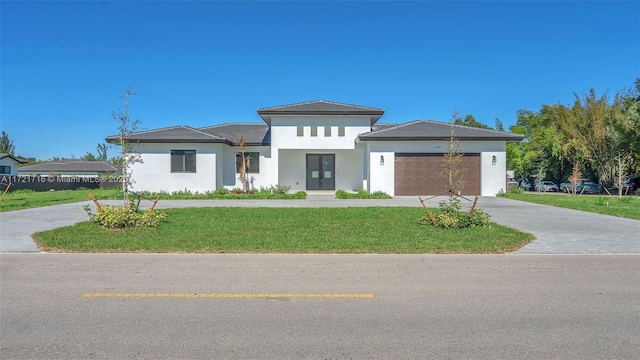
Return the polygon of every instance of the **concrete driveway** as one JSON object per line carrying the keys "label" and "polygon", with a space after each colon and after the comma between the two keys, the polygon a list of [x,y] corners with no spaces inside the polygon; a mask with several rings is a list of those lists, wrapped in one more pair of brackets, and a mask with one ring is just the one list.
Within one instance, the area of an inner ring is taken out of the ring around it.
{"label": "concrete driveway", "polygon": [[[547,206],[494,197],[481,197],[477,206],[488,212],[496,223],[534,234],[538,238],[514,253],[518,254],[596,254],[607,253],[640,254],[640,221]],[[0,213],[0,252],[40,252],[30,236],[36,232],[74,224],[89,219],[82,206],[91,202],[83,202]],[[354,207],[377,206],[400,206],[421,207],[420,203],[416,197],[396,197],[390,200],[339,200],[327,195],[311,195],[305,200],[167,200],[158,202],[158,208],[213,207]],[[427,206],[435,208],[440,200],[446,198],[433,198],[426,202]],[[119,204],[116,200],[106,203]],[[471,205],[463,201],[463,205]]]}

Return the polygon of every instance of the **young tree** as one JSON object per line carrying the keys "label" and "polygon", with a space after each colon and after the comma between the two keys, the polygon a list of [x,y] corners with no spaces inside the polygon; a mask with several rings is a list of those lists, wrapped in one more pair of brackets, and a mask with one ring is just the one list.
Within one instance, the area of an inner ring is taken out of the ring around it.
{"label": "young tree", "polygon": [[0,153],[3,153],[11,155],[15,155],[15,147],[12,140],[11,141],[8,135],[5,131],[1,131],[0,142]]}
{"label": "young tree", "polygon": [[246,153],[246,145],[242,136],[241,136],[235,140],[235,145],[239,147],[240,151],[234,153],[236,158],[240,157],[240,165],[238,170],[239,172],[239,179],[242,183],[243,191],[248,192],[249,190],[249,183],[247,177],[247,171],[249,170],[250,166],[251,157]]}
{"label": "young tree", "polygon": [[571,195],[575,195],[576,193],[577,186],[579,185],[579,181],[582,177],[583,176],[581,171],[580,170],[579,163],[575,162],[572,169],[572,173],[569,177],[568,180],[571,185],[571,189],[569,190],[569,194]]}
{"label": "young tree", "polygon": [[120,146],[120,153],[122,160],[122,187],[124,203],[125,208],[129,206],[129,194],[131,186],[134,182],[132,178],[132,165],[143,162],[141,155],[137,153],[134,146],[128,141],[128,136],[139,129],[140,119],[132,120],[129,115],[129,98],[139,94],[132,92],[132,87],[128,87],[125,92],[124,96],[119,97],[123,102],[123,109],[118,112],[112,111],[112,118],[118,122],[118,126],[117,145]]}
{"label": "young tree", "polygon": [[[461,176],[462,169],[461,169],[463,158],[463,154],[461,151],[461,147],[455,133],[454,127],[452,124],[450,132],[450,139],[448,147],[448,151],[444,154],[442,165],[442,174],[447,180],[447,190],[449,193],[450,197],[457,195],[464,185],[464,182]],[[457,118],[457,111],[452,116],[453,120]]]}

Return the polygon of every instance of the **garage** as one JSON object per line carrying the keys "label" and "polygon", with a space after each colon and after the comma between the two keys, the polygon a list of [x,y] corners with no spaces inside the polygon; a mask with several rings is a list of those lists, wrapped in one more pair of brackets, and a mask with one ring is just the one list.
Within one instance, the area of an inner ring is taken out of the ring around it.
{"label": "garage", "polygon": [[[440,153],[395,153],[395,169],[394,173],[395,187],[395,195],[439,195],[447,192],[447,178],[442,174],[444,154]],[[464,185],[461,191],[463,195],[480,195],[480,154],[464,154],[461,169],[461,173]]]}

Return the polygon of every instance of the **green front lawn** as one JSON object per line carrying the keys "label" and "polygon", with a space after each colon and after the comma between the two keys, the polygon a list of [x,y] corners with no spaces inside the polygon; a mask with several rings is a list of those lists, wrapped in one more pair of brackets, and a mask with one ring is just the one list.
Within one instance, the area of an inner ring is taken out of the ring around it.
{"label": "green front lawn", "polygon": [[516,250],[532,240],[534,236],[495,224],[488,228],[479,228],[448,230],[421,225],[417,222],[425,214],[423,209],[403,207],[371,207],[367,208],[195,208],[162,210],[168,215],[166,221],[156,228],[132,228],[121,230],[110,230],[101,227],[92,222],[84,222],[71,226],[38,233],[33,236],[39,247],[46,251],[81,252],[146,252],[163,253],[170,252],[193,253],[434,253],[502,253]]}
{"label": "green front lawn", "polygon": [[624,198],[592,195],[584,195],[570,196],[565,194],[525,193],[522,194],[508,193],[507,197],[512,199],[565,208],[578,210],[620,217],[640,220],[640,198],[633,196],[622,197]]}
{"label": "green front lawn", "polygon": [[[0,212],[17,210],[63,204],[90,200],[89,193],[91,193],[99,200],[118,200],[123,199],[122,192],[118,189],[79,189],[75,190],[63,190],[44,192],[39,192],[20,190],[13,192],[8,192],[4,199],[0,203]],[[158,196],[164,200],[192,200],[196,199],[223,200],[254,199],[264,200],[271,199],[305,199],[307,195],[305,191],[300,191],[293,193],[273,193],[267,189],[263,189],[248,193],[236,193],[228,191],[219,190],[214,192],[198,193],[194,193],[186,191],[180,191],[172,193],[144,193],[143,199],[153,200]],[[130,195],[132,200],[137,201],[136,195]]]}
{"label": "green front lawn", "polygon": [[65,190],[38,192],[19,190],[12,192],[8,192],[4,198],[0,203],[0,212],[17,210],[40,207],[70,203],[84,201],[90,201],[89,191],[98,199],[103,200],[112,200],[121,199],[123,195],[117,195],[121,192],[116,189],[105,190],[101,189],[79,189],[77,190]]}

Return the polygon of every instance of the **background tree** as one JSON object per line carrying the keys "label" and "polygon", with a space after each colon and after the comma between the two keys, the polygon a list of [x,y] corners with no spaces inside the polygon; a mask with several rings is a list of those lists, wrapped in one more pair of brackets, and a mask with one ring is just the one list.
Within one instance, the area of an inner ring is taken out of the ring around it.
{"label": "background tree", "polygon": [[98,159],[92,153],[88,152],[87,153],[87,154],[81,157],[82,160],[89,161],[98,161]]}
{"label": "background tree", "polygon": [[118,126],[117,145],[120,146],[120,153],[122,161],[122,188],[125,208],[129,206],[129,194],[131,186],[134,182],[132,179],[132,166],[137,163],[142,163],[143,161],[140,154],[135,151],[135,146],[128,141],[128,136],[139,129],[140,119],[132,120],[129,115],[129,98],[139,94],[132,92],[131,87],[127,87],[124,96],[119,97],[123,102],[123,109],[118,112],[112,111],[112,118],[118,122]]}
{"label": "background tree", "polygon": [[491,129],[491,127],[477,121],[473,115],[467,114],[464,119],[460,118],[457,114],[454,119],[453,124],[457,125],[468,126],[478,128],[487,129]]}
{"label": "background tree", "polygon": [[105,143],[101,143],[97,144],[97,158],[100,162],[101,161],[107,162],[108,158],[107,155],[108,145]]}
{"label": "background tree", "polygon": [[12,140],[11,141],[8,135],[5,131],[2,131],[0,137],[0,153],[3,153],[11,155],[15,155],[15,147]]}

